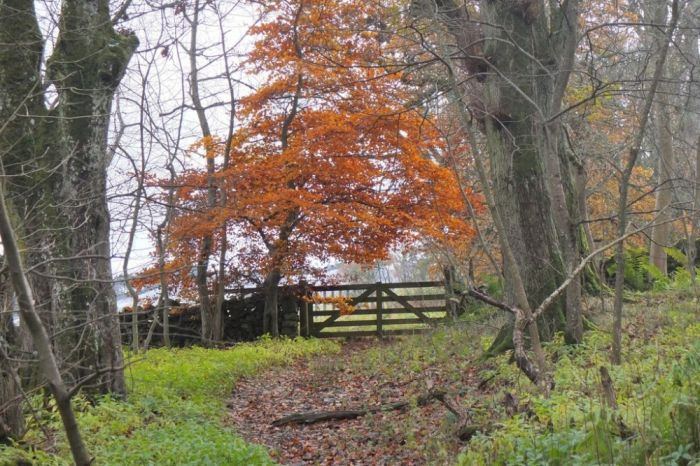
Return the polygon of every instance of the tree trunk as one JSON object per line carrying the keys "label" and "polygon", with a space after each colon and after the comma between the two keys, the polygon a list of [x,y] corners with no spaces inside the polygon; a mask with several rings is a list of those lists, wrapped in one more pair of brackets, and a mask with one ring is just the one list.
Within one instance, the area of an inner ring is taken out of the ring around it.
{"label": "tree trunk", "polygon": [[[209,270],[209,263],[213,245],[213,235],[209,233],[202,238],[197,265],[196,279],[200,308],[202,345],[211,346],[221,339],[221,308],[212,305],[207,277]],[[191,24],[190,47],[188,51],[190,66],[190,93],[202,134],[203,138],[211,138],[212,133],[200,95],[199,69],[197,64],[199,17],[201,7],[200,0],[195,0],[192,18],[186,17]],[[211,213],[216,206],[216,197],[217,189],[214,181],[215,165],[214,158],[207,155],[206,163],[207,177],[207,185],[206,210]],[[219,277],[218,281],[222,281],[224,277]]]}
{"label": "tree trunk", "polygon": [[[40,315],[53,336],[59,364],[69,369],[67,377],[77,381],[98,372],[93,385],[100,391],[124,396],[123,362],[114,291],[112,286],[109,213],[107,209],[106,173],[110,160],[107,138],[113,96],[138,42],[134,35],[115,32],[110,19],[107,0],[74,0],[62,2],[58,38],[51,57],[42,64],[43,42],[32,1],[0,0],[0,121],[8,123],[0,135],[0,152],[3,164],[11,180],[6,185],[8,201],[23,221],[19,233],[28,266],[33,272],[30,278]],[[55,107],[47,109],[44,103],[52,99],[44,95],[44,77],[54,85],[58,99]]]}
{"label": "tree trunk", "polygon": [[[495,201],[502,213],[505,236],[513,251],[514,263],[522,280],[531,309],[537,307],[564,279],[580,258],[577,223],[579,218],[576,187],[572,180],[571,156],[565,149],[560,122],[557,117],[572,64],[576,41],[576,1],[569,1],[547,13],[543,0],[533,0],[516,5],[506,0],[485,0],[480,3],[479,17],[475,22],[457,2],[450,0],[436,0],[428,9],[438,11],[438,16],[454,37],[460,50],[456,55],[465,56],[461,67],[475,79],[468,79],[464,93],[470,98],[468,105],[484,131]],[[558,300],[537,322],[542,340],[550,340],[556,331],[568,329],[567,340],[580,341],[580,286],[576,282],[565,298]],[[494,343],[494,348],[508,346],[513,331],[505,329]],[[514,303],[513,273],[505,270],[507,298]]]}
{"label": "tree trunk", "polygon": [[697,279],[695,265],[697,256],[696,239],[700,230],[700,136],[699,136],[696,143],[697,144],[695,152],[695,173],[693,195],[693,208],[694,210],[691,217],[691,231],[688,240],[688,246],[687,250],[688,264],[687,266],[694,284]]}
{"label": "tree trunk", "polygon": [[274,338],[279,338],[279,307],[278,302],[279,288],[279,284],[281,280],[281,274],[279,270],[274,269],[268,273],[263,285],[265,292],[263,323],[263,332],[270,335]]}
{"label": "tree trunk", "polygon": [[667,97],[664,93],[659,93],[656,115],[656,120],[658,143],[658,151],[657,188],[655,200],[655,212],[658,212],[658,221],[662,223],[653,227],[651,232],[650,257],[650,263],[656,267],[663,273],[667,274],[667,255],[664,249],[672,245],[669,237],[672,224],[664,222],[672,217],[669,208],[672,201],[673,185],[672,180],[675,164],[673,142],[673,135],[671,127],[671,114]]}
{"label": "tree trunk", "polygon": [[16,342],[14,336],[15,332],[12,314],[7,314],[8,318],[0,317],[0,363],[0,444],[6,443],[11,439],[19,439],[24,433],[25,427],[21,386],[17,383],[19,379],[17,364],[7,357],[12,353],[11,349]]}
{"label": "tree trunk", "polygon": [[34,297],[26,275],[11,222],[4,195],[4,182],[0,188],[0,236],[7,259],[8,269],[16,296],[20,313],[30,332],[33,345],[38,356],[39,366],[51,393],[55,399],[74,461],[77,466],[90,466],[92,460],[82,439],[74,412],[71,405],[71,399],[72,393],[68,389],[61,374],[52,348],[49,336],[36,310]]}
{"label": "tree trunk", "polygon": [[[619,186],[618,224],[618,237],[623,237],[627,229],[627,204],[629,183],[643,143],[650,114],[658,86],[662,76],[669,48],[678,19],[678,0],[673,0],[671,11],[671,18],[658,52],[652,79],[647,92],[639,118],[639,128],[622,167],[622,174]],[[611,355],[611,362],[616,365],[621,364],[622,338],[622,321],[625,259],[624,254],[624,242],[619,242],[616,247],[615,254],[616,275],[615,284],[615,294],[613,316],[613,339]],[[666,12],[664,8],[663,21],[665,25]]]}

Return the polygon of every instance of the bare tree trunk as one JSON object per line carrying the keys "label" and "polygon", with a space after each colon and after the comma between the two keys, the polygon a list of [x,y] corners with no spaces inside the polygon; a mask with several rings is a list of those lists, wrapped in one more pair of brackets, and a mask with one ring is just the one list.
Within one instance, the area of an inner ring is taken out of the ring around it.
{"label": "bare tree trunk", "polygon": [[170,174],[168,194],[168,199],[165,216],[163,220],[157,227],[156,234],[160,288],[160,304],[162,311],[163,341],[163,345],[168,348],[171,346],[169,321],[170,303],[168,285],[168,278],[165,268],[166,262],[165,253],[168,234],[167,229],[172,218],[174,206],[174,189],[175,171],[171,160],[168,164],[167,168]]}
{"label": "bare tree trunk", "polygon": [[690,234],[688,240],[688,268],[694,283],[695,283],[697,277],[696,276],[695,264],[697,256],[696,240],[700,226],[700,135],[696,141],[695,162],[694,195],[693,210],[694,208],[691,219],[691,225]]}
{"label": "bare tree trunk", "polygon": [[[216,306],[218,318],[215,323],[214,332],[215,339],[222,340],[224,335],[223,321],[224,317],[225,288],[226,284],[226,259],[228,247],[228,222],[224,221],[221,227],[221,237],[218,263],[217,286]],[[236,119],[236,98],[232,79],[227,80],[229,97],[231,103],[228,132],[226,139],[226,144],[223,157],[222,170],[225,171],[229,168],[231,148]],[[225,69],[229,74],[232,70],[229,61],[227,50],[226,35],[226,30],[221,14],[218,17],[220,36],[220,42]],[[223,188],[220,192],[220,205],[222,209],[227,207],[228,202],[228,192]]]}
{"label": "bare tree trunk", "polygon": [[281,274],[278,269],[274,269],[268,273],[263,285],[265,291],[265,295],[263,323],[263,332],[267,334],[268,333],[274,338],[279,338],[279,305],[278,301],[279,289],[279,285],[281,278]]}
{"label": "bare tree trunk", "polygon": [[137,292],[132,285],[128,268],[135,237],[137,231],[142,199],[143,187],[143,178],[146,172],[145,161],[143,157],[144,152],[143,141],[143,111],[142,113],[140,126],[141,128],[141,146],[141,165],[139,168],[133,159],[130,159],[133,168],[138,178],[137,183],[136,196],[132,213],[133,216],[128,236],[127,245],[123,262],[123,280],[132,299],[132,318],[131,322],[132,340],[132,349],[134,353],[138,353],[140,336],[139,333],[139,297]]}
{"label": "bare tree trunk", "polygon": [[[665,93],[659,92],[655,120],[658,137],[658,178],[657,182],[658,186],[655,201],[655,211],[659,213],[659,221],[663,222],[672,216],[668,209],[671,204],[673,189],[672,180],[675,164],[675,160],[673,144],[673,133],[671,127],[671,114],[668,99]],[[666,274],[667,270],[667,255],[664,248],[671,246],[669,236],[672,226],[668,223],[663,223],[654,227],[651,232],[650,257],[650,263]]]}
{"label": "bare tree trunk", "polygon": [[[199,300],[201,320],[201,333],[202,343],[206,346],[211,346],[218,340],[217,335],[221,324],[217,324],[221,319],[219,309],[211,304],[210,292],[207,279],[210,257],[212,252],[213,242],[213,234],[207,234],[202,239],[196,269],[196,280]],[[202,6],[199,0],[195,0],[193,15],[189,21],[191,26],[190,45],[188,52],[190,64],[190,92],[202,133],[203,138],[211,138],[212,134],[205,110],[200,97],[200,91],[199,72],[197,62],[197,39],[199,24],[199,17]],[[216,205],[216,187],[214,182],[215,162],[213,157],[207,156],[206,164],[207,170],[207,186],[206,209],[210,212]]]}

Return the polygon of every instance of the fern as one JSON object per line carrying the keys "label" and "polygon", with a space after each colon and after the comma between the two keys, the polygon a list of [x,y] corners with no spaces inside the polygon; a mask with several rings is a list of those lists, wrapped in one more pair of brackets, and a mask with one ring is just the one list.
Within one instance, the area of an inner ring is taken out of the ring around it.
{"label": "fern", "polygon": [[668,276],[662,272],[659,268],[652,264],[648,262],[644,262],[642,265],[642,269],[648,274],[648,276],[652,281],[652,288],[656,291],[661,291],[668,290],[671,286],[672,283]]}
{"label": "fern", "polygon": [[680,249],[673,247],[667,247],[669,248],[664,248],[664,250],[668,256],[672,258],[684,267],[686,267],[688,263],[688,259],[686,255]]}

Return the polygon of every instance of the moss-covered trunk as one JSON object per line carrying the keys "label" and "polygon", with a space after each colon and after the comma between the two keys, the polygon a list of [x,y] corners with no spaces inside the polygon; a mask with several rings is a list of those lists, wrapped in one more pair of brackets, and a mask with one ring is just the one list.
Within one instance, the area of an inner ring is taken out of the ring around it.
{"label": "moss-covered trunk", "polygon": [[[33,2],[24,0],[0,0],[0,121],[4,126],[0,134],[0,156],[7,177],[5,187],[8,201],[19,217],[15,222],[27,266],[31,271],[30,280],[41,316],[53,337],[53,345],[67,380],[79,381],[90,376],[92,388],[124,396],[123,363],[111,272],[110,221],[107,205],[106,173],[110,162],[107,139],[113,96],[138,42],[133,35],[116,33],[110,19],[107,0],[67,0],[63,2],[58,24],[59,34],[52,56],[43,63],[44,40],[39,30]],[[49,82],[55,86],[58,102],[52,109],[45,106],[49,98],[44,94]]]}
{"label": "moss-covered trunk", "polygon": [[[576,0],[558,4],[535,0],[516,2],[509,0],[482,0],[477,13],[452,0],[435,0],[441,21],[453,35],[461,57],[462,70],[473,79],[462,79],[471,113],[481,125],[490,166],[490,176],[496,205],[504,222],[504,235],[514,253],[515,264],[508,264],[519,272],[531,307],[536,308],[564,279],[580,260],[578,188],[574,182],[575,162],[565,143],[559,113],[576,46]],[[556,331],[566,330],[569,341],[579,341],[582,330],[580,312],[580,281],[576,280],[565,296],[550,307],[538,322],[542,340],[550,340]],[[506,327],[493,346],[507,348],[513,332]],[[505,270],[506,290],[512,303],[513,270]]]}

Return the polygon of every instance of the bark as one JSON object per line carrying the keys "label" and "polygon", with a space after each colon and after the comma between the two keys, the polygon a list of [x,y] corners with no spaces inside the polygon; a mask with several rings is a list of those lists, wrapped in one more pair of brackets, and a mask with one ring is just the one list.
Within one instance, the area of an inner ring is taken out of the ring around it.
{"label": "bark", "polygon": [[[458,56],[467,56],[460,61],[463,71],[473,77],[464,90],[471,113],[479,122],[484,133],[495,203],[501,212],[504,229],[498,233],[504,235],[513,252],[511,265],[522,280],[529,307],[534,308],[561,283],[580,258],[577,224],[579,217],[576,187],[572,180],[572,157],[566,147],[559,117],[561,102],[572,65],[577,37],[577,1],[567,1],[547,8],[544,1],[532,0],[514,5],[512,1],[490,0],[481,2],[477,22],[457,2],[442,0],[432,3],[432,12],[437,8],[438,18],[452,35],[459,47]],[[556,331],[567,329],[567,341],[581,341],[580,285],[575,283],[564,298],[551,306],[538,322],[539,334],[543,340],[550,339]],[[506,291],[513,302],[517,291],[514,270],[506,270]],[[512,331],[506,329],[493,347],[507,344],[512,337]]]}
{"label": "bark", "polygon": [[11,358],[16,349],[23,349],[22,341],[21,328],[15,325],[12,310],[12,294],[10,290],[11,286],[8,282],[6,274],[2,273],[0,277],[0,444],[5,443],[12,439],[18,439],[23,435],[25,427],[21,393],[21,381],[18,374],[19,364]]}
{"label": "bark", "polygon": [[[509,334],[505,341],[513,344],[516,363],[535,384],[541,383],[547,392],[549,386],[547,365],[541,343],[537,320],[532,318],[531,309],[527,296],[523,279],[517,267],[511,266],[516,260],[508,236],[504,233],[505,225],[500,206],[496,202],[490,185],[487,179],[485,169],[480,152],[476,143],[476,138],[470,124],[463,102],[463,97],[455,79],[455,69],[450,58],[446,56],[445,61],[448,67],[448,73],[463,130],[475,153],[474,158],[478,174],[486,200],[494,221],[498,238],[504,259],[505,270],[506,276],[510,278],[515,294],[513,298],[517,306],[509,306],[504,304],[498,307],[511,313],[514,319],[512,327],[508,327]],[[536,366],[532,364],[526,352],[523,333],[526,328],[529,332],[531,346],[535,356]],[[473,296],[495,306],[494,301],[479,293],[469,293]]]}
{"label": "bark", "polygon": [[[669,99],[669,93],[674,91],[673,84],[664,80],[659,86],[654,113],[654,125],[656,130],[657,150],[657,189],[655,199],[655,211],[659,213],[659,220],[663,221],[671,217],[668,207],[671,205],[673,188],[672,179],[675,165],[674,146],[674,138],[672,126],[672,118]],[[667,274],[667,255],[664,248],[671,246],[669,235],[672,227],[666,222],[652,228],[649,255],[650,264],[656,266],[662,273]],[[646,6],[645,16],[652,18],[653,24],[665,24],[667,15],[667,7],[665,3],[659,2]],[[653,50],[660,50],[663,46],[665,39],[663,31],[652,27],[651,33],[654,44]]]}
{"label": "bark", "polygon": [[[125,285],[132,300],[132,310],[133,310],[131,322],[132,342],[132,351],[138,354],[140,341],[139,328],[139,315],[138,311],[139,305],[139,298],[138,293],[132,285],[128,268],[135,237],[137,231],[143,191],[143,178],[145,175],[145,162],[143,158],[144,150],[143,143],[144,139],[143,130],[143,112],[141,118],[141,146],[142,151],[141,166],[137,167],[134,160],[130,159],[134,172],[138,174],[136,197],[134,201],[131,226],[129,231],[124,259],[122,272]],[[143,109],[143,100],[145,96],[142,93],[142,99],[141,106]]]}
{"label": "bark", "polygon": [[[16,222],[40,316],[53,334],[59,363],[68,370],[68,377],[77,381],[98,373],[92,384],[98,391],[125,395],[121,346],[112,281],[109,220],[106,193],[106,171],[110,161],[107,136],[113,96],[137,43],[135,36],[116,32],[110,20],[107,0],[72,0],[63,2],[58,25],[59,33],[53,53],[46,63],[42,62],[43,41],[32,1],[2,0],[0,4],[0,121],[6,123],[0,135],[0,154],[10,180],[6,185],[7,200],[22,222]],[[55,87],[58,100],[53,108],[46,108],[43,77]],[[46,76],[40,71],[45,64]]]}
{"label": "bark", "polygon": [[74,461],[79,466],[87,466],[91,464],[92,460],[83,442],[75,416],[71,406],[71,394],[63,380],[52,348],[49,336],[39,316],[35,306],[35,299],[26,276],[19,249],[15,238],[3,191],[0,187],[0,236],[6,256],[11,279],[17,298],[20,313],[30,332],[35,349],[39,359],[39,364],[42,374],[46,379],[49,389],[55,400],[66,434]]}
{"label": "bark", "polygon": [[700,136],[699,136],[696,143],[697,144],[695,152],[695,174],[693,194],[693,211],[691,219],[691,232],[688,239],[688,267],[694,284],[696,280],[696,271],[695,266],[697,255],[696,238],[700,229]]}
{"label": "bark", "polygon": [[[218,265],[216,307],[219,317],[219,327],[215,332],[220,339],[223,339],[224,334],[223,324],[225,293],[226,261],[228,246],[228,222],[224,221],[221,227],[221,235]],[[223,156],[222,171],[226,172],[229,168],[230,162],[231,150],[236,119],[236,99],[233,81],[227,79],[229,97],[231,106],[227,138]],[[221,56],[223,60],[226,72],[231,72],[232,68],[229,61],[229,57],[227,52],[228,48],[226,40],[226,28],[223,22],[223,18],[219,14],[218,21],[220,34]],[[222,209],[226,209],[228,202],[228,192],[223,188],[220,192],[220,205]]]}
{"label": "bark", "polygon": [[[698,252],[696,245],[696,239],[700,231],[700,139],[698,135],[700,131],[700,84],[695,77],[695,72],[700,64],[700,49],[697,42],[700,37],[698,29],[693,27],[700,7],[700,0],[690,0],[686,7],[686,11],[682,17],[682,26],[689,27],[683,31],[685,41],[684,46],[684,59],[688,61],[689,68],[687,72],[686,81],[688,98],[685,103],[680,121],[680,139],[689,149],[686,156],[689,160],[688,170],[694,175],[690,180],[687,197],[691,200],[693,211],[691,215],[687,250],[688,263],[687,268],[695,286],[696,284],[696,269],[695,264]],[[683,156],[679,156],[680,163]]]}
{"label": "bark", "polygon": [[614,410],[618,409],[616,394],[612,379],[606,367],[601,365],[599,369],[601,380],[601,385],[603,397],[605,402],[608,407]]}
{"label": "bark", "polygon": [[[207,277],[210,257],[212,253],[213,241],[213,236],[209,234],[202,238],[196,269],[196,279],[201,315],[201,336],[203,345],[211,346],[217,341],[221,341],[221,320],[220,309],[212,305]],[[199,72],[197,62],[197,41],[199,22],[199,16],[201,7],[199,0],[194,3],[193,17],[190,21],[191,28],[190,45],[188,52],[190,64],[190,93],[200,126],[203,137],[211,137],[212,135],[206,114],[200,96]],[[216,188],[214,181],[215,164],[213,158],[207,157],[206,165],[207,173],[207,191],[206,210],[211,211],[216,205]]]}
{"label": "bark", "polygon": [[17,364],[9,358],[12,339],[6,339],[3,335],[11,335],[9,331],[14,324],[10,321],[0,325],[3,327],[3,331],[0,335],[0,444],[6,443],[11,439],[19,439],[24,433],[25,427],[23,407],[20,381],[17,371]]}
{"label": "bark", "polygon": [[[656,114],[656,121],[659,149],[658,158],[657,181],[658,187],[655,199],[655,211],[659,213],[659,219],[663,220],[672,217],[668,207],[671,205],[673,188],[672,179],[675,165],[673,143],[673,134],[671,128],[671,114],[668,107],[667,99],[660,94],[660,100]],[[672,246],[670,239],[671,224],[665,223],[653,228],[651,232],[650,257],[650,263],[656,267],[663,273],[667,274],[667,255],[664,248]]]}
{"label": "bark", "polygon": [[279,290],[279,284],[282,277],[279,269],[274,269],[267,274],[263,285],[265,292],[265,296],[263,320],[263,333],[269,334],[274,338],[279,338],[279,304],[278,300]]}
{"label": "bark", "polygon": [[168,240],[168,227],[173,216],[175,190],[174,188],[175,170],[170,160],[167,167],[170,175],[168,194],[168,202],[166,208],[166,213],[162,222],[157,226],[156,235],[160,289],[160,296],[159,303],[162,310],[163,344],[167,349],[171,346],[169,317],[170,305],[168,276],[166,270],[166,260],[165,256],[166,252],[165,246]]}

